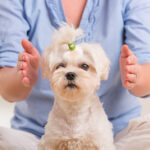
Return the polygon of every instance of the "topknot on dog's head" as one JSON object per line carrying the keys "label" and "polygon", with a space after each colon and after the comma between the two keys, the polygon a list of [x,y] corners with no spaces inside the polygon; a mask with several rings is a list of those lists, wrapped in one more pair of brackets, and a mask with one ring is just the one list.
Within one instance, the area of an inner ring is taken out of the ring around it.
{"label": "topknot on dog's head", "polygon": [[53,42],[59,44],[68,44],[75,41],[79,38],[80,38],[83,33],[81,29],[77,28],[77,30],[73,25],[69,25],[64,23],[62,24],[61,24],[59,29],[57,30],[55,30],[54,35],[52,41]]}
{"label": "topknot on dog's head", "polygon": [[[82,34],[83,33],[81,29],[77,28],[77,29],[72,25],[73,26],[64,23],[62,24],[61,24],[59,29],[57,30],[55,30],[50,46],[44,51],[41,63],[42,70],[43,74],[43,78],[48,78],[49,76],[49,72],[51,71],[49,71],[51,67],[50,64],[50,60],[51,62],[56,59],[52,57],[55,55],[52,56],[51,54],[57,54],[54,56],[57,56],[62,53],[64,52],[62,48],[63,45],[68,45],[70,43],[74,42],[75,41],[79,39],[77,38],[80,38]],[[68,49],[65,49],[65,51],[68,50],[69,48],[69,46],[68,47]],[[61,52],[60,50],[61,48]]]}

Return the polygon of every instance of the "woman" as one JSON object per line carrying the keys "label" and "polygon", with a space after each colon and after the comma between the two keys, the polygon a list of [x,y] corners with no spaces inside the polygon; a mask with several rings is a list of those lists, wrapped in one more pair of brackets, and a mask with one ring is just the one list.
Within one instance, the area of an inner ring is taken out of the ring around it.
{"label": "woman", "polygon": [[[15,108],[15,113],[11,123],[12,128],[29,132],[35,135],[39,138],[44,134],[44,126],[45,126],[49,111],[51,110],[53,103],[53,95],[50,89],[48,80],[43,80],[39,68],[40,56],[45,48],[49,45],[54,29],[59,27],[60,22],[66,22],[75,26],[83,29],[85,35],[80,41],[101,43],[111,62],[111,65],[109,77],[107,81],[102,82],[101,88],[98,92],[109,119],[113,123],[114,136],[116,136],[117,147],[129,149],[129,145],[127,139],[121,146],[118,144],[120,140],[125,138],[124,135],[126,135],[129,130],[123,134],[116,135],[128,126],[130,120],[139,116],[141,112],[141,106],[136,97],[142,97],[150,94],[150,82],[149,78],[150,74],[150,22],[149,18],[150,10],[150,0],[144,0],[140,1],[136,0],[84,0],[80,1],[74,0],[43,0],[29,0],[6,0],[5,3],[0,2],[0,86],[0,94],[8,101],[13,102],[17,102]],[[140,123],[146,121],[143,118]],[[141,137],[141,143],[144,142]],[[147,120],[145,124],[149,124]],[[29,147],[27,143],[25,147]],[[132,143],[133,146],[135,137]],[[30,41],[34,44],[32,45],[29,41]],[[138,124],[139,120],[135,123]]]}

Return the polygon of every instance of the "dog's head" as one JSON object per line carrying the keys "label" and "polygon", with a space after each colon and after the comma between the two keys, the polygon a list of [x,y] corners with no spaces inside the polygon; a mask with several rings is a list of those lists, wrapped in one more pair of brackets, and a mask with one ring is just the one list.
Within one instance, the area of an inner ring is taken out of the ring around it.
{"label": "dog's head", "polygon": [[109,64],[110,64],[109,60],[105,54],[103,50],[99,44],[94,44],[82,43],[78,45],[76,45],[75,49],[71,51],[69,48],[68,43],[70,43],[75,40],[77,39],[75,38],[83,33],[80,29],[76,29],[73,27],[71,27],[68,25],[62,27],[58,30],[55,33],[50,46],[45,51],[43,55],[42,62],[42,67],[43,77],[49,79],[51,84],[52,89],[54,93],[55,94],[67,100],[75,100],[79,98],[85,97],[90,95],[98,89],[100,85],[100,80],[106,80],[108,76],[109,68]]}

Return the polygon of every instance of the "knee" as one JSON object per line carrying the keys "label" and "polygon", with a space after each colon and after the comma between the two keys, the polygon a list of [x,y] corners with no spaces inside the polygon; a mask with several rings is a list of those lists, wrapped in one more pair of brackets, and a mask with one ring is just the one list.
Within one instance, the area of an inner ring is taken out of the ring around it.
{"label": "knee", "polygon": [[10,143],[10,138],[9,129],[2,127],[0,127],[0,149],[3,150],[7,150],[11,147],[9,147]]}
{"label": "knee", "polygon": [[16,150],[22,150],[20,149],[27,150],[35,150],[37,149],[37,145],[39,140],[33,135],[29,133],[21,131],[8,128],[6,128],[0,127],[0,150],[9,150],[7,149]]}

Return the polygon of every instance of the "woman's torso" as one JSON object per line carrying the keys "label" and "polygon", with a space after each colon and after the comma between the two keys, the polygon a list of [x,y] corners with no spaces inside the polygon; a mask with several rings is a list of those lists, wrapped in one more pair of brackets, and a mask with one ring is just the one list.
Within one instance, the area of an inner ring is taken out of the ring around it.
{"label": "woman's torso", "polygon": [[[126,90],[123,87],[121,82],[119,66],[119,60],[121,47],[124,42],[124,33],[123,6],[122,1],[118,0],[87,0],[86,6],[81,8],[80,15],[83,10],[83,13],[81,19],[72,20],[72,19],[68,21],[83,29],[84,35],[79,42],[86,42],[99,43],[103,47],[111,62],[110,71],[109,77],[107,81],[102,81],[101,87],[97,92],[100,98],[103,103],[104,108],[110,120],[116,119],[120,116],[126,114],[132,110],[140,106],[137,98],[132,95]],[[59,23],[67,21],[65,13],[67,14],[67,9],[64,13],[62,2],[61,0],[34,0],[30,1],[26,0],[24,2],[24,7],[26,19],[30,25],[30,29],[28,33],[29,40],[31,40],[33,44],[39,51],[41,55],[44,50],[50,43],[54,30],[59,27]],[[48,80],[42,79],[41,71],[39,69],[39,80],[33,88],[31,94],[28,99],[22,102],[17,102],[15,109],[15,115],[12,120],[12,127],[17,128],[31,132],[40,137],[44,132],[44,127],[47,121],[48,115],[52,107],[54,99]],[[136,114],[128,115],[126,123],[132,118],[140,114],[136,112]]]}

